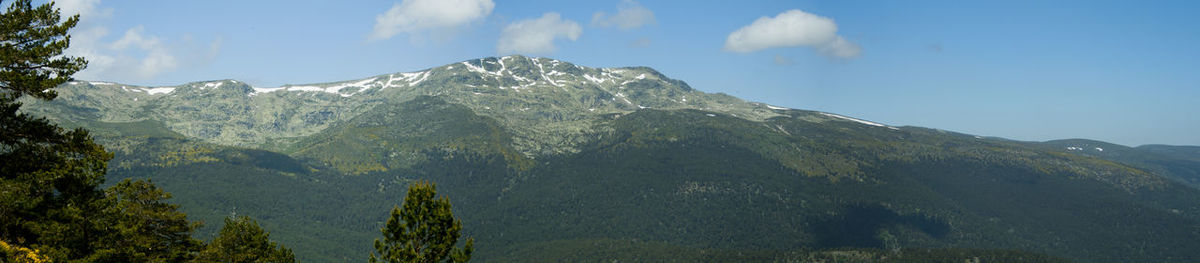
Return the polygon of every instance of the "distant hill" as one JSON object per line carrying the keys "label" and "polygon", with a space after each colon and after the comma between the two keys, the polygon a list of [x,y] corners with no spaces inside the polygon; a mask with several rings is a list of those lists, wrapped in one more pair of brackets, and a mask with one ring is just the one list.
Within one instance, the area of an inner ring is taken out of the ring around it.
{"label": "distant hill", "polygon": [[414,72],[389,74],[348,81],[263,88],[232,80],[195,82],[171,87],[151,87],[79,80],[58,88],[59,98],[50,102],[29,101],[23,111],[91,130],[116,157],[110,164],[109,180],[147,176],[172,193],[190,216],[210,223],[199,235],[211,237],[214,223],[234,212],[254,217],[306,262],[364,261],[390,207],[400,202],[407,185],[414,180],[431,180],[451,199],[468,235],[477,238],[477,260],[490,261],[654,261],[668,257],[704,261],[774,261],[837,260],[865,262],[933,257],[957,262],[980,257],[1005,261],[1168,262],[1200,258],[1200,192],[1197,188],[1200,154],[1196,147],[1144,146],[1134,148],[1086,140],[1019,142],[918,127],[898,127],[830,113],[785,108],[695,90],[650,68],[590,68],[548,58],[513,56],[470,60]]}
{"label": "distant hill", "polygon": [[1177,181],[1196,188],[1200,188],[1200,147],[1193,146],[1146,145],[1135,147],[1130,147],[1097,141],[1080,139],[1069,139],[1044,142],[1040,144],[1050,149],[1108,160],[1134,166]]}

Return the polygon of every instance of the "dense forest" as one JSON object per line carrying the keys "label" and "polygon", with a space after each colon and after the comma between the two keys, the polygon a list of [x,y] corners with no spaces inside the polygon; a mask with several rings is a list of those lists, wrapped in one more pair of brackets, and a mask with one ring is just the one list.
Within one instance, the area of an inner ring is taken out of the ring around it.
{"label": "dense forest", "polygon": [[[21,0],[11,2],[0,18],[0,243],[3,262],[463,262],[468,260],[510,262],[614,261],[787,262],[1172,262],[1200,258],[1200,190],[1197,186],[1200,156],[1195,148],[1164,146],[1126,147],[1085,140],[1022,142],[915,127],[894,127],[821,112],[781,108],[697,91],[650,68],[586,68],[551,59],[517,56],[470,60],[420,72],[373,77],[372,87],[350,88],[357,95],[283,92],[250,96],[255,89],[236,81],[189,83],[170,95],[127,92],[128,87],[72,81],[71,76],[87,66],[86,58],[62,56],[79,16],[63,17],[54,5]],[[480,88],[488,85],[513,87],[526,81],[545,81],[546,91]],[[590,85],[561,86],[546,77],[550,74]],[[405,87],[384,90],[395,78]]]}
{"label": "dense forest", "polygon": [[[108,162],[114,156],[93,140],[86,129],[66,130],[45,119],[18,112],[21,104],[18,100],[25,96],[51,101],[57,94],[51,89],[69,81],[72,74],[86,67],[87,62],[82,58],[60,56],[69,43],[67,32],[78,22],[78,15],[64,18],[51,3],[35,6],[28,0],[10,3],[0,18],[0,40],[4,43],[0,55],[2,91],[0,98],[0,183],[0,261],[7,262],[296,262],[293,251],[272,241],[256,220],[246,216],[228,215],[217,235],[207,242],[194,238],[193,233],[202,224],[189,220],[178,204],[167,202],[172,196],[148,180],[121,180],[104,188]],[[459,250],[452,255],[435,251],[424,251],[421,246],[451,248],[457,241],[461,222],[449,229],[440,221],[430,221],[423,212],[429,204],[439,204],[441,208],[432,218],[449,218],[449,203],[444,199],[432,200],[436,194],[431,186],[416,185],[425,199],[405,203],[405,208],[392,211],[395,215],[403,214],[408,227],[392,227],[394,218],[383,232],[388,244],[410,240],[424,240],[430,236],[453,235],[433,243],[418,244],[414,254],[423,260],[436,260],[450,256],[457,263],[470,258],[470,241],[464,251]],[[401,262],[409,258],[383,253],[383,262]]]}

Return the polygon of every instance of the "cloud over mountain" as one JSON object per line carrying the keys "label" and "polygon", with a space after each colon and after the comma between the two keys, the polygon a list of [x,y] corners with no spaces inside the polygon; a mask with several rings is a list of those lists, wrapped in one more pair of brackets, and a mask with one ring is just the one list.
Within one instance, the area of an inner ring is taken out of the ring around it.
{"label": "cloud over mountain", "polygon": [[101,79],[119,81],[138,81],[151,79],[162,74],[189,67],[207,64],[220,53],[221,38],[216,38],[206,46],[195,42],[189,35],[175,41],[163,38],[148,31],[144,25],[137,25],[127,29],[115,41],[106,22],[113,17],[114,8],[101,7],[101,0],[62,0],[55,3],[61,7],[62,16],[80,15],[80,21],[71,38],[71,46],[63,53],[68,56],[85,57],[89,62],[88,67],[74,76],[78,79]]}
{"label": "cloud over mountain", "polygon": [[522,20],[509,24],[503,29],[502,34],[498,42],[497,51],[501,54],[546,54],[553,53],[556,49],[554,40],[562,38],[574,41],[580,37],[583,31],[582,27],[575,21],[562,18],[560,14],[550,11],[539,18]]}
{"label": "cloud over mountain", "polygon": [[491,13],[496,5],[490,0],[406,0],[396,4],[384,13],[377,16],[373,31],[369,36],[369,40],[379,40],[388,39],[400,33],[416,33],[428,30],[451,28],[467,24],[485,18]]}
{"label": "cloud over mountain", "polygon": [[654,13],[650,10],[644,7],[637,2],[632,0],[624,0],[617,6],[617,13],[609,15],[604,12],[595,12],[591,21],[591,26],[604,27],[616,27],[623,30],[635,29],[646,25],[650,25],[656,23]]}
{"label": "cloud over mountain", "polygon": [[781,13],[774,17],[762,17],[756,20],[751,24],[743,27],[729,34],[724,46],[724,50],[740,53],[748,53],[772,48],[806,46],[813,48],[820,53],[827,56],[842,58],[850,58],[857,57],[861,52],[861,47],[849,41],[837,34],[838,28],[832,19],[794,9]]}

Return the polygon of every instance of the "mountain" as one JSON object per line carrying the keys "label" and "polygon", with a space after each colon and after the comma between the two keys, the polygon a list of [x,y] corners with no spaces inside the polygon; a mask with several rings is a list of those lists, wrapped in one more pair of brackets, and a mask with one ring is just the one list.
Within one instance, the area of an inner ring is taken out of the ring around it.
{"label": "mountain", "polygon": [[1086,139],[1068,139],[1051,141],[1039,143],[1049,149],[1058,150],[1080,155],[1098,158],[1130,165],[1177,181],[1196,188],[1200,188],[1200,147],[1193,146],[1146,145],[1135,147],[1130,147]]}
{"label": "mountain", "polygon": [[526,155],[542,155],[573,152],[594,119],[609,114],[628,113],[641,109],[701,109],[736,114],[758,121],[778,114],[763,104],[748,103],[728,95],[703,93],[692,89],[681,81],[672,80],[649,68],[587,68],[551,59],[512,56],[466,61],[416,72],[391,74],[344,82],[284,86],[272,88],[255,88],[235,80],[196,82],[170,87],[144,87],[104,82],[72,82],[57,99],[70,107],[84,107],[86,112],[71,112],[72,108],[47,109],[46,115],[76,121],[127,122],[151,119],[163,122],[168,128],[189,137],[217,144],[288,151],[297,139],[322,131],[332,124],[351,119],[383,103],[408,101],[419,96],[438,96],[499,121],[520,135],[516,144]]}
{"label": "mountain", "polygon": [[[1016,261],[1069,259],[1088,262],[1183,261],[1200,256],[1200,189],[1186,185],[1195,175],[1196,148],[1158,146],[1126,147],[1091,141],[1020,142],[917,127],[897,127],[830,113],[785,108],[699,91],[647,67],[591,68],[552,59],[512,56],[464,61],[415,72],[389,74],[349,81],[261,88],[233,80],[196,82],[170,87],[151,87],[91,81],[76,81],[58,88],[59,98],[49,102],[29,101],[21,110],[73,126],[87,127],[116,156],[110,164],[109,181],[131,177],[150,178],[172,193],[190,216],[212,223],[231,213],[251,215],[307,262],[363,261],[390,207],[400,202],[407,185],[414,180],[432,180],[450,197],[468,235],[477,238],[477,260],[490,261],[662,260],[676,258],[703,261],[831,261],[870,262],[919,256],[958,261],[981,258]],[[212,236],[211,224],[199,235]]]}

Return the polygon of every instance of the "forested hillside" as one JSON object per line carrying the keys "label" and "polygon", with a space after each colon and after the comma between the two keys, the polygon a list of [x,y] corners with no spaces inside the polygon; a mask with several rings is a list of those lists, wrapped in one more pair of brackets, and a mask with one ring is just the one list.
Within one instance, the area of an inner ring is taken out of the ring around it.
{"label": "forested hillside", "polygon": [[[755,121],[713,111],[643,109],[625,114],[605,114],[593,122],[599,132],[575,153],[532,157],[511,149],[514,133],[495,120],[435,95],[398,103],[385,103],[310,137],[299,139],[291,155],[194,141],[141,122],[142,128],[96,129],[123,135],[107,139],[130,148],[117,152],[110,178],[148,177],[172,191],[188,214],[210,223],[234,212],[258,218],[301,257],[316,261],[358,261],[367,253],[385,214],[413,180],[432,180],[455,202],[455,214],[463,218],[466,234],[477,239],[476,260],[517,260],[535,250],[547,259],[589,258],[601,254],[617,259],[650,259],[682,253],[700,260],[790,259],[831,257],[851,248],[864,261],[887,251],[924,251],[940,255],[1006,253],[963,249],[974,248],[1019,250],[1018,257],[1040,258],[1039,254],[1083,261],[1190,258],[1198,234],[1184,230],[1197,223],[1197,191],[1144,169],[1027,143],[990,139],[924,128],[876,126],[819,112],[775,109],[776,117]],[[212,235],[213,227],[201,230],[200,237]],[[652,248],[622,250],[635,244]]]}

